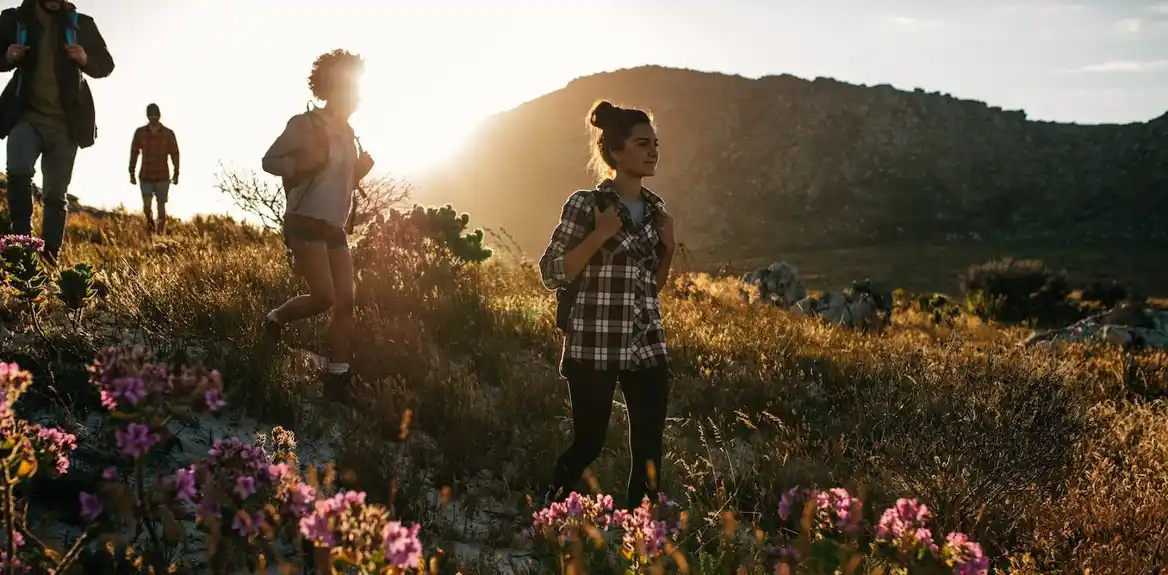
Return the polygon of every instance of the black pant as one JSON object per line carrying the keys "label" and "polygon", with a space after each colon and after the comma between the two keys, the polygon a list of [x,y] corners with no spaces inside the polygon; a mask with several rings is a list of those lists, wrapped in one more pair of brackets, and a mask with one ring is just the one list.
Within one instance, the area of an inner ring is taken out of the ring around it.
{"label": "black pant", "polygon": [[[600,454],[604,446],[616,386],[619,381],[625,399],[629,419],[630,469],[626,503],[628,510],[637,507],[645,495],[655,498],[660,484],[663,435],[670,379],[669,368],[664,365],[633,371],[610,372],[595,370],[565,359],[563,373],[568,382],[573,420],[573,443],[558,459],[554,470],[552,490],[556,500],[563,500],[582,476],[584,471]],[[654,470],[651,477],[648,471],[650,464]]]}

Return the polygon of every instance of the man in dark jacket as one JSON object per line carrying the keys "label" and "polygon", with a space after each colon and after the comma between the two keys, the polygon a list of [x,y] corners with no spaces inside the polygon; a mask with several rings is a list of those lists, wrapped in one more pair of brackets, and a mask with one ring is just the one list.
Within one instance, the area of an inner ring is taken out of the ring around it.
{"label": "man in dark jacket", "polygon": [[45,256],[49,263],[55,263],[62,243],[67,211],[67,194],[78,149],[92,146],[96,137],[95,113],[92,95],[83,74],[92,78],[104,78],[113,72],[114,62],[92,17],[77,13],[73,3],[58,0],[24,0],[21,6],[0,11],[0,46],[6,47],[5,58],[0,61],[0,72],[15,71],[0,97],[0,138],[7,138],[8,209],[14,233],[31,235],[32,201],[32,180],[37,159],[42,156],[42,181],[44,212],[41,235],[45,243]]}

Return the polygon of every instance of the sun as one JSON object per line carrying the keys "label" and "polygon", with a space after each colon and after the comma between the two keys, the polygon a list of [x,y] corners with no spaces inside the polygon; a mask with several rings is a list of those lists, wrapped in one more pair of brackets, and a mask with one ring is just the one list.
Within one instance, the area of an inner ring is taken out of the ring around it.
{"label": "sun", "polygon": [[467,101],[441,96],[442,90],[405,90],[389,75],[367,69],[362,79],[362,105],[351,121],[363,147],[373,156],[376,162],[375,171],[407,177],[441,167],[468,143],[470,133],[486,114],[467,106]]}

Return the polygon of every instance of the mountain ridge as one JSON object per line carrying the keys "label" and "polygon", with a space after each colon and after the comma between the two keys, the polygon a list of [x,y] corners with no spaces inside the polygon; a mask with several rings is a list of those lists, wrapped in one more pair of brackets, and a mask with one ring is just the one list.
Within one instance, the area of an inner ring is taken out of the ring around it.
{"label": "mountain ridge", "polygon": [[1145,121],[1122,124],[1085,124],[1028,119],[1025,112],[917,88],[910,92],[885,84],[868,86],[822,77],[809,80],[786,74],[751,77],[656,66],[640,66],[578,77],[562,87],[484,120],[444,171],[423,178],[420,184],[431,201],[450,202],[471,212],[482,226],[506,228],[529,256],[540,253],[566,195],[595,181],[585,170],[589,145],[584,116],[593,100],[602,99],[649,109],[654,115],[663,146],[658,175],[645,184],[662,194],[677,217],[679,240],[723,260],[798,249],[823,249],[893,242],[968,240],[1018,242],[1062,237],[1164,243],[1168,234],[1147,217],[1168,208],[1163,189],[1168,191],[1168,113]]}

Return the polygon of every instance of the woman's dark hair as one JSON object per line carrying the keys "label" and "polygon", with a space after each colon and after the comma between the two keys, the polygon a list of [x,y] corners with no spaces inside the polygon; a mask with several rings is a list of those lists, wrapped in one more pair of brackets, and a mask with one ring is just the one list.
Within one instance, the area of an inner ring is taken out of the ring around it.
{"label": "woman's dark hair", "polygon": [[327,101],[335,95],[338,90],[349,90],[363,70],[364,62],[361,56],[354,54],[342,49],[338,49],[321,55],[314,61],[308,82],[311,91],[318,100]]}
{"label": "woman's dark hair", "polygon": [[652,124],[652,119],[649,113],[640,109],[619,107],[605,100],[595,103],[587,117],[588,124],[594,128],[594,141],[590,166],[600,178],[608,177],[615,168],[612,152],[621,150],[635,127],[641,124]]}

